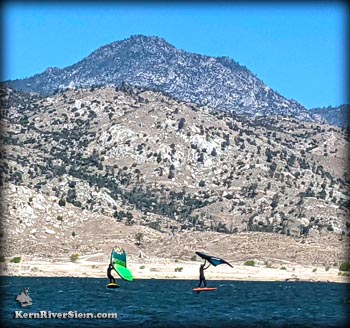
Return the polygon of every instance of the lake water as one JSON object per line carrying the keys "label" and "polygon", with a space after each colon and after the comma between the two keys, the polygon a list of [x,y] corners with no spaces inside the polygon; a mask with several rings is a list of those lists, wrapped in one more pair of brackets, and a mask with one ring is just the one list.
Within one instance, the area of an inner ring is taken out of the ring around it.
{"label": "lake water", "polygon": [[[107,279],[81,278],[56,278],[2,277],[0,286],[2,327],[155,327],[350,327],[349,314],[349,284],[293,282],[263,282],[209,281],[208,286],[217,287],[217,291],[198,294],[191,290],[197,285],[197,281],[183,280],[136,280],[132,282],[118,281],[121,287],[117,289],[106,289]],[[116,313],[118,317],[105,319],[89,318],[34,319],[14,318],[16,311],[22,311],[20,315],[45,311],[48,316],[49,311],[54,314],[70,312],[75,317],[84,313]],[[30,287],[30,296],[34,302],[32,306],[23,308],[14,300],[23,287]]]}

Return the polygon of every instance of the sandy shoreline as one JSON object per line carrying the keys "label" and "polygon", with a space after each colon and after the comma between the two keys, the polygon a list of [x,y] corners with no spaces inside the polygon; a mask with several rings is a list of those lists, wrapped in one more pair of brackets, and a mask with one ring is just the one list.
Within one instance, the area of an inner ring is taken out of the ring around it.
{"label": "sandy shoreline", "polygon": [[[300,281],[349,283],[349,277],[339,275],[338,267],[310,266],[303,266],[299,264],[289,262],[284,264],[278,263],[269,264],[268,266],[262,263],[256,263],[255,266],[248,266],[243,263],[231,263],[233,268],[226,265],[222,265],[215,267],[211,266],[205,273],[207,280],[226,280],[249,281]],[[95,278],[106,278],[106,270],[109,263],[103,263],[95,260],[90,256],[83,256],[74,263],[70,261],[57,259],[50,261],[44,261],[41,259],[28,258],[22,259],[21,263],[11,263],[8,261],[0,264],[0,271],[2,276],[45,277],[72,277]],[[177,261],[165,259],[153,258],[147,259],[131,259],[128,264],[128,268],[132,271],[135,279],[182,279],[197,280],[200,262],[194,261]],[[115,272],[114,277],[119,278]]]}

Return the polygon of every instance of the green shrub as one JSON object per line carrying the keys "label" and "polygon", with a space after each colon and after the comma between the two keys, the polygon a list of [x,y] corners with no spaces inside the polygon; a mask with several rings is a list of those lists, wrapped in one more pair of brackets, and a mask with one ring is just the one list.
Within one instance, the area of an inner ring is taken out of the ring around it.
{"label": "green shrub", "polygon": [[345,262],[341,263],[339,267],[339,271],[350,271],[350,262]]}
{"label": "green shrub", "polygon": [[141,245],[142,244],[143,238],[144,236],[142,232],[137,232],[136,234],[135,232],[135,237],[136,243],[137,245]]}
{"label": "green shrub", "polygon": [[140,269],[144,269],[145,267],[145,265],[141,265],[140,268]]}
{"label": "green shrub", "polygon": [[191,257],[191,261],[196,261],[196,255],[194,255]]}
{"label": "green shrub", "polygon": [[282,270],[287,270],[287,268],[283,266],[279,269]]}
{"label": "green shrub", "polygon": [[21,257],[14,257],[13,260],[12,258],[10,262],[15,263],[20,263],[21,261]]}
{"label": "green shrub", "polygon": [[175,272],[182,272],[183,268],[184,267],[177,267],[176,269],[175,267]]}
{"label": "green shrub", "polygon": [[315,268],[311,271],[314,272],[318,271],[317,270],[317,268]]}
{"label": "green shrub", "polygon": [[248,260],[243,264],[246,266],[255,266],[255,261],[253,260]]}
{"label": "green shrub", "polygon": [[73,262],[76,262],[79,257],[79,254],[73,254],[70,256],[70,260]]}
{"label": "green shrub", "polygon": [[264,263],[267,268],[272,268],[272,263],[268,261],[265,261]]}
{"label": "green shrub", "polygon": [[66,203],[65,199],[61,198],[58,203],[59,205],[59,206],[63,207],[67,204]]}
{"label": "green shrub", "polygon": [[5,257],[4,256],[0,256],[0,263],[6,262],[5,261]]}
{"label": "green shrub", "polygon": [[325,271],[329,271],[330,267],[328,265],[325,269]]}

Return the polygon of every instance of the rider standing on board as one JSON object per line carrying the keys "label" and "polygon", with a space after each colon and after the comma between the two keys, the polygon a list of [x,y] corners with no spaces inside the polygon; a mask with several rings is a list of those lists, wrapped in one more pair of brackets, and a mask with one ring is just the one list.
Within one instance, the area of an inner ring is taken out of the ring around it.
{"label": "rider standing on board", "polygon": [[115,278],[112,276],[111,271],[114,269],[112,264],[109,264],[108,268],[107,269],[107,277],[109,278],[110,282],[111,283],[115,283]]}
{"label": "rider standing on board", "polygon": [[210,266],[210,262],[207,267],[205,267],[206,261],[206,259],[203,265],[202,263],[200,266],[199,273],[200,273],[199,278],[199,283],[198,287],[201,287],[202,282],[204,283],[204,287],[206,287],[206,280],[204,274],[204,270],[205,270]]}

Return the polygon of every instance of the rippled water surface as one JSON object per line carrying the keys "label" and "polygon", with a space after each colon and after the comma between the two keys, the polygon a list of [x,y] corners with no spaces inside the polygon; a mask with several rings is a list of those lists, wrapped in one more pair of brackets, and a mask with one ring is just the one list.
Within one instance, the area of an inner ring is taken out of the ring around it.
{"label": "rippled water surface", "polygon": [[[1,279],[0,289],[2,304],[1,314],[3,327],[109,327],[346,327],[350,327],[349,314],[349,284],[292,282],[248,282],[226,281],[210,281],[207,285],[217,287],[217,291],[198,294],[191,290],[198,282],[186,280],[136,280],[132,283],[119,280],[120,289],[106,289],[106,279],[78,278],[25,278],[7,277]],[[117,318],[97,319],[77,319],[28,319],[14,318],[16,311],[22,311],[21,315],[43,311],[66,314],[69,310],[75,316],[85,313],[117,313]],[[33,300],[33,305],[22,309],[14,299],[23,287],[30,287],[30,295]]]}

